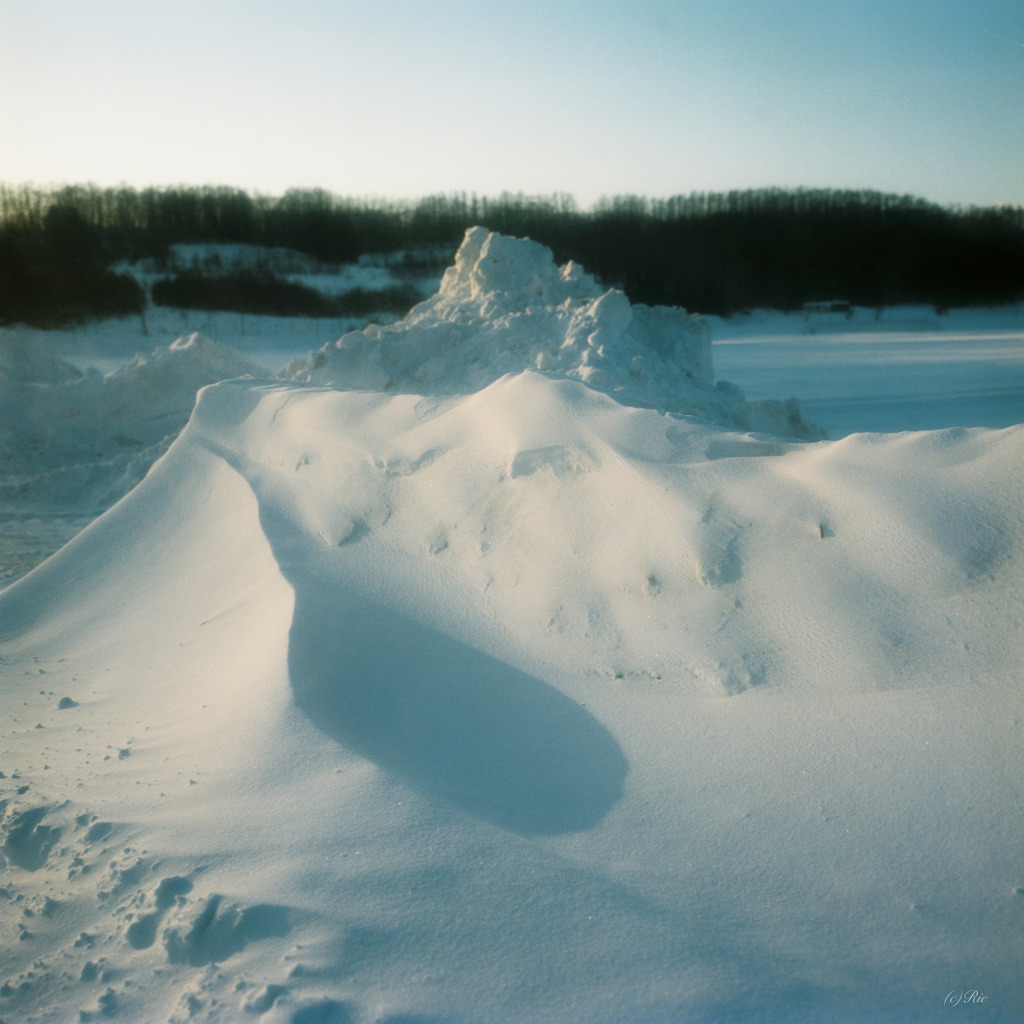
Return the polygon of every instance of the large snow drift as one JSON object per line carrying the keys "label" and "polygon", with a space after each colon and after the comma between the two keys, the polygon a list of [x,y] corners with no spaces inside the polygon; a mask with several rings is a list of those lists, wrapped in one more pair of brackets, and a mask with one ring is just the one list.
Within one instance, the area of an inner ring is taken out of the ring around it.
{"label": "large snow drift", "polygon": [[[0,596],[6,723],[2,832],[5,959],[0,1015],[13,1020],[404,1021],[929,1021],[968,1009],[974,1020],[1018,1021],[1024,1008],[1021,709],[1024,427],[863,436],[815,443],[749,433],[735,422],[743,400],[712,388],[701,332],[678,314],[631,311],[591,342],[603,303],[577,271],[535,275],[536,247],[474,232],[439,294],[394,330],[348,336],[289,374],[336,385],[239,379],[204,388],[187,427],[140,485],[63,550]],[[645,357],[650,390],[632,369],[635,324],[647,317],[665,324],[665,356]],[[658,375],[671,350],[684,371],[668,384]],[[486,253],[505,254],[507,274],[487,275]],[[521,298],[550,286],[538,308]]]}
{"label": "large snow drift", "polygon": [[[478,228],[469,232],[436,296],[416,307],[401,323],[350,332],[306,359],[294,360],[277,376],[303,381],[382,390],[469,392],[477,390],[506,373],[534,367],[608,388],[627,400],[695,414],[735,426],[809,438],[822,435],[804,421],[794,400],[746,402],[738,388],[712,378],[710,332],[705,322],[680,310],[629,304],[622,292],[603,290],[577,266],[555,267],[549,250],[531,241],[502,238]],[[92,366],[87,373],[41,350],[26,331],[0,330],[0,515],[12,523],[45,512],[55,524],[62,515],[74,526],[106,509],[138,483],[184,425],[200,387],[234,376],[270,377],[274,353],[257,344],[256,359],[194,330],[103,375]],[[88,330],[82,338],[75,331],[65,348],[77,354],[101,344],[121,351],[124,337],[93,338]],[[206,315],[211,330],[228,329],[228,321]],[[18,567],[0,563],[0,578]]]}

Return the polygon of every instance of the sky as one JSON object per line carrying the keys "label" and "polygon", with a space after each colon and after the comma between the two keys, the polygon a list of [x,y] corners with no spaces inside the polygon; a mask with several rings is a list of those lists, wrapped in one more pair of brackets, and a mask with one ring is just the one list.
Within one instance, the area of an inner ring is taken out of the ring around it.
{"label": "sky", "polygon": [[274,196],[294,187],[321,187],[345,196],[411,198],[440,193],[570,193],[584,208],[603,196],[634,194],[654,197],[769,186],[873,189],[961,205],[1024,204],[1024,0],[353,0],[0,0],[0,180],[6,183],[132,185],[219,184]]}

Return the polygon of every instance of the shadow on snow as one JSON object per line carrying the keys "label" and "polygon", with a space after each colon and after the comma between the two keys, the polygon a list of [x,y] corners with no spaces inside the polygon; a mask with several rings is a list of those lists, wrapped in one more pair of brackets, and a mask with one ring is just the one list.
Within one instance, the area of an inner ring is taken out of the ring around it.
{"label": "shadow on snow", "polygon": [[257,498],[261,526],[279,567],[296,594],[289,640],[288,669],[296,703],[318,728],[337,742],[422,789],[437,794],[461,810],[523,836],[583,831],[597,824],[620,798],[628,765],[615,739],[590,713],[549,684],[392,609],[373,603],[317,569],[324,551],[291,518],[262,467],[208,439],[206,444],[244,476]]}

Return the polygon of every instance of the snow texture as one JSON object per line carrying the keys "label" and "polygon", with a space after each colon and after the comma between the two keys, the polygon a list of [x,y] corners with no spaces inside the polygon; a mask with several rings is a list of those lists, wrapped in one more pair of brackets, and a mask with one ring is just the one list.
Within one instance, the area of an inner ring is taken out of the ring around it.
{"label": "snow texture", "polygon": [[352,332],[308,358],[288,365],[281,376],[298,381],[382,391],[476,392],[506,374],[531,369],[579,380],[616,394],[621,400],[694,415],[716,422],[804,438],[817,438],[823,435],[804,422],[794,401],[746,403],[738,388],[714,386],[711,355],[711,330],[701,319],[677,308],[631,305],[622,291],[603,289],[574,262],[556,268],[550,250],[534,241],[508,238],[478,227],[468,230],[452,266],[446,272],[436,295],[415,307],[401,323]]}
{"label": "snow texture", "polygon": [[[26,418],[31,377],[109,397],[147,387],[154,422],[125,405],[140,445],[167,445],[140,483],[46,562],[0,593],[0,655],[5,731],[0,793],[1,1019],[22,1022],[135,1020],[234,1022],[723,1021],[1019,1021],[1024,1013],[1020,939],[1024,925],[1021,813],[1024,634],[1024,425],[812,439],[793,408],[772,413],[782,430],[751,432],[757,412],[713,379],[706,328],[682,312],[634,308],[571,266],[557,270],[541,246],[471,231],[437,294],[397,325],[351,333],[271,380],[235,355],[193,336],[113,376],[82,375],[21,354],[9,374]],[[81,412],[82,431],[53,431],[63,460],[88,443],[104,456],[112,416]],[[171,380],[185,389],[205,374],[226,377],[201,389],[186,427],[171,442]],[[29,428],[10,418],[13,450],[49,458]]]}
{"label": "snow texture", "polygon": [[185,424],[199,387],[227,378],[245,375],[266,376],[267,371],[235,351],[194,333],[105,375],[94,372],[83,374],[67,362],[38,354],[17,337],[0,337],[0,448],[3,452],[3,472],[0,478],[0,507],[62,508],[95,513],[105,509],[134,486]]}

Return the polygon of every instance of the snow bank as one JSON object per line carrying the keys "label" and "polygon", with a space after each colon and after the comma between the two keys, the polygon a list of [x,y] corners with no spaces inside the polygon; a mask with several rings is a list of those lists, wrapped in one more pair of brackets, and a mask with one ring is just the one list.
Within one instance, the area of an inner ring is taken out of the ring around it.
{"label": "snow bank", "polygon": [[773,440],[622,402],[580,381],[526,370],[463,396],[393,394],[238,380],[205,388],[187,428],[140,486],[54,557],[0,595],[7,722],[0,845],[8,864],[2,913],[12,941],[0,986],[3,1014],[19,1020],[124,1019],[384,1022],[403,1020],[936,1020],[950,991],[976,987],[988,1000],[976,1020],[1015,1021],[1024,1005],[1017,942],[1024,919],[1020,799],[1024,428],[860,437],[813,445]]}
{"label": "snow bank", "polygon": [[306,359],[290,363],[281,376],[296,381],[384,391],[474,393],[506,374],[532,369],[575,379],[615,393],[621,399],[739,427],[804,438],[823,436],[803,420],[796,401],[747,403],[738,388],[714,385],[709,327],[699,318],[676,308],[631,305],[622,291],[603,289],[575,263],[556,268],[550,250],[534,241],[508,238],[477,227],[469,230],[436,295],[417,306],[398,324],[352,332]]}
{"label": "snow bank", "polygon": [[66,362],[43,356],[11,335],[4,337],[0,357],[0,508],[103,511],[131,489],[184,426],[199,389],[207,384],[244,374],[266,376],[268,372],[236,351],[193,333],[103,376],[96,372],[83,374]]}

